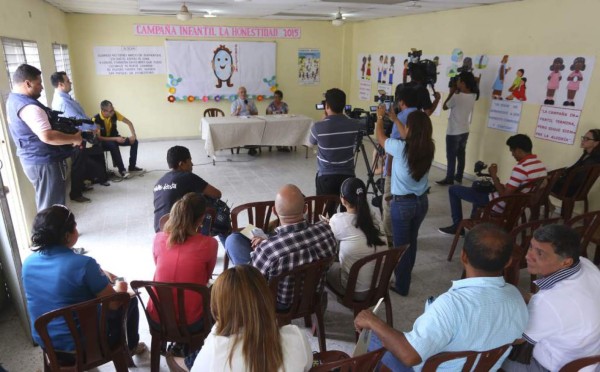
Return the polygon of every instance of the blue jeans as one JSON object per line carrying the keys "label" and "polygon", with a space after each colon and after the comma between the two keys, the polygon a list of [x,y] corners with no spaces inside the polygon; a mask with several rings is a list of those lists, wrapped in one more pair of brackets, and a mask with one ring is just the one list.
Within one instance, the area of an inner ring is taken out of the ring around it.
{"label": "blue jeans", "polygon": [[457,226],[463,218],[461,200],[464,200],[473,204],[471,215],[473,218],[477,209],[478,208],[487,205],[489,201],[489,194],[486,192],[482,192],[470,187],[454,185],[449,187],[449,196],[453,225]]}
{"label": "blue jeans", "polygon": [[47,164],[37,164],[31,165],[21,162],[24,172],[34,187],[35,191],[35,199],[38,212],[55,204],[59,204],[64,205],[66,197],[66,184],[67,168],[65,160],[61,160]]}
{"label": "blue jeans", "polygon": [[[390,352],[386,351],[381,361],[380,360],[380,365],[383,364],[394,372],[406,372],[413,371],[413,368],[405,365]],[[368,352],[380,349],[383,346],[380,340],[373,331],[371,334],[371,340],[368,348]],[[375,370],[379,372],[379,367]]]}
{"label": "blue jeans", "polygon": [[251,245],[251,241],[245,236],[240,233],[235,232],[237,233],[233,233],[226,238],[224,246],[227,253],[231,261],[235,265],[239,265],[248,264],[251,262],[251,258],[250,254],[252,251]]}
{"label": "blue jeans", "polygon": [[447,173],[446,179],[450,181],[454,180],[456,174],[456,178],[462,180],[465,166],[465,151],[469,133],[463,133],[465,134],[453,135],[446,135],[446,140]]}
{"label": "blue jeans", "polygon": [[137,138],[132,144],[129,139],[130,138],[126,138],[124,143],[119,143],[115,141],[105,141],[101,143],[104,151],[109,151],[111,155],[113,166],[118,168],[119,172],[124,172],[125,168],[120,151],[119,146],[130,146],[130,150],[129,165],[130,168],[136,166],[137,159],[138,143]]}
{"label": "blue jeans", "polygon": [[392,222],[393,238],[394,247],[398,247],[402,245],[409,244],[408,248],[403,255],[395,269],[395,289],[402,295],[407,295],[409,290],[411,279],[411,273],[416,259],[418,230],[426,215],[428,210],[428,198],[426,193],[414,199],[391,200],[390,210]]}

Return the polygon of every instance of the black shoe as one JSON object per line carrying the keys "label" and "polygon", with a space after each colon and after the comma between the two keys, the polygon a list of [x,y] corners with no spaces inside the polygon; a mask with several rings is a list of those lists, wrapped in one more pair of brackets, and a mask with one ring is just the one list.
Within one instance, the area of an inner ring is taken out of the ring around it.
{"label": "black shoe", "polygon": [[250,150],[249,148],[248,154],[251,156],[255,156],[259,153],[258,152],[256,149],[252,148]]}
{"label": "black shoe", "polygon": [[87,203],[91,202],[91,199],[85,197],[81,195],[81,196],[74,197],[70,197],[70,200],[80,203]]}
{"label": "black shoe", "polygon": [[552,104],[550,102],[551,100],[550,99],[546,99],[545,101],[544,99],[544,104],[547,105]]}
{"label": "black shoe", "polygon": [[574,107],[575,105],[574,101],[571,101],[570,104],[570,106]]}
{"label": "black shoe", "polygon": [[569,106],[570,104],[570,102],[568,101],[564,101],[563,104],[563,106]]}
{"label": "black shoe", "polygon": [[458,183],[462,184],[463,177],[455,176],[454,180]]}
{"label": "black shoe", "polygon": [[389,289],[393,292],[403,297],[409,296],[408,295],[408,290],[406,293],[402,293],[395,288],[394,286],[390,286],[391,287]]}
{"label": "black shoe", "polygon": [[445,179],[438,181],[436,181],[436,184],[443,186],[452,185],[454,184],[454,181],[446,178]]}
{"label": "black shoe", "polygon": [[142,168],[140,168],[136,166],[129,166],[128,169],[129,172],[139,172],[145,170]]}
{"label": "black shoe", "polygon": [[[448,235],[452,235],[452,236],[456,235],[457,230],[457,226],[453,225],[450,226],[437,229],[440,233]],[[461,236],[464,236],[465,233],[463,228],[460,233]]]}
{"label": "black shoe", "polygon": [[553,100],[547,100],[549,101],[548,104],[550,105],[554,105],[555,103],[555,101]]}

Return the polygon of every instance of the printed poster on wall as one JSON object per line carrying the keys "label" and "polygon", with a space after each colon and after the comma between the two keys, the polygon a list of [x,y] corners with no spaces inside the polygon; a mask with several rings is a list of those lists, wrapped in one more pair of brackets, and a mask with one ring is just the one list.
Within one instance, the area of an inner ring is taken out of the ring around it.
{"label": "printed poster on wall", "polygon": [[575,136],[577,132],[581,111],[559,107],[541,106],[534,137],[560,143],[572,145],[575,141]]}
{"label": "printed poster on wall", "polygon": [[184,97],[202,97],[217,96],[227,98],[234,98],[240,86],[245,86],[249,95],[253,96],[260,95],[270,97],[275,83],[276,65],[276,44],[272,42],[199,41],[166,40],[167,58],[167,69],[169,76],[169,92],[177,99]]}
{"label": "printed poster on wall", "polygon": [[133,46],[97,46],[93,48],[97,75],[138,75],[161,74],[165,74],[165,64],[164,47]]}
{"label": "printed poster on wall", "polygon": [[365,100],[367,101],[372,99],[371,94],[371,83],[372,82],[363,80],[359,82],[359,99],[361,100]]}
{"label": "printed poster on wall", "polygon": [[517,101],[516,102],[493,100],[491,106],[488,117],[488,128],[496,129],[512,133],[517,133],[520,121],[522,103]]}
{"label": "printed poster on wall", "polygon": [[298,83],[301,85],[315,85],[319,84],[320,80],[320,49],[298,49]]}

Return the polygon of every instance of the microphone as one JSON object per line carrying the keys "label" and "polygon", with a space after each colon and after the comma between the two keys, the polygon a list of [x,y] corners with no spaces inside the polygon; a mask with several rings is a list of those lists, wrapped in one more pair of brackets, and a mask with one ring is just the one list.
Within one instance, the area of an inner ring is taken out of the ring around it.
{"label": "microphone", "polygon": [[245,106],[246,105],[248,104],[248,100],[246,98],[244,101]]}

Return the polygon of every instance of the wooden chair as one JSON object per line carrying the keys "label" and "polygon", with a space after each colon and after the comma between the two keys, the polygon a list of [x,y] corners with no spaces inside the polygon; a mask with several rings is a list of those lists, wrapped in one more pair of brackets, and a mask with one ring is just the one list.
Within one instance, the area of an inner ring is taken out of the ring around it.
{"label": "wooden chair", "polygon": [[[502,227],[507,231],[511,231],[517,223],[529,201],[531,195],[523,194],[511,194],[506,196],[502,196],[492,200],[484,207],[479,217],[468,219],[463,219],[459,224],[452,244],[448,255],[447,260],[450,262],[455,251],[462,229],[471,229],[478,224],[486,222],[494,223]],[[497,206],[501,208],[502,204],[504,207],[501,213],[495,212],[493,208]]]}
{"label": "wooden chair", "polygon": [[422,371],[425,372],[435,372],[441,364],[451,360],[466,358],[466,361],[462,369],[463,372],[471,371],[476,372],[488,372],[512,344],[507,344],[491,350],[480,352],[473,351],[453,352],[445,352],[434,355],[427,360],[423,366]]}
{"label": "wooden chair", "polygon": [[565,222],[565,224],[575,229],[581,235],[581,250],[580,255],[587,258],[588,256],[588,247],[590,243],[596,244],[596,248],[593,261],[596,265],[600,264],[600,209],[599,211],[589,212],[576,216]]}
{"label": "wooden chair", "polygon": [[327,351],[314,354],[314,360],[319,360],[323,364],[313,367],[308,372],[362,372],[373,371],[382,358],[386,351],[385,347],[380,349],[357,356],[352,358],[347,354],[340,351]]}
{"label": "wooden chair", "polygon": [[[192,283],[167,283],[148,281],[132,281],[130,284],[143,307],[147,318],[152,339],[151,344],[151,372],[158,372],[160,368],[160,353],[163,345],[167,342],[175,342],[187,344],[191,351],[200,349],[206,337],[210,332],[213,323],[210,310],[210,290],[204,286]],[[189,332],[185,311],[185,303],[190,294],[201,295],[203,313],[202,317],[203,325],[202,330],[193,333]],[[151,318],[140,292],[140,288],[144,288],[152,301],[158,315],[160,328],[157,328]]]}
{"label": "wooden chair", "polygon": [[558,372],[577,372],[585,367],[600,363],[600,355],[595,355],[597,356],[586,357],[575,360],[568,363],[561,368]]}
{"label": "wooden chair", "polygon": [[[247,214],[248,223],[267,232],[271,217],[273,214],[274,201],[263,201],[261,202],[255,202],[243,204],[236,207],[231,210],[232,232],[240,232],[243,228],[240,224],[240,218],[242,214]],[[229,257],[225,251],[223,271],[227,269],[229,264]],[[276,224],[278,225],[279,221],[277,220]]]}
{"label": "wooden chair", "polygon": [[530,211],[529,217],[528,219],[526,213],[523,213],[521,221],[522,223],[526,223],[528,221],[534,221],[539,219],[541,211],[541,207],[547,205],[549,196],[552,188],[558,178],[558,174],[553,174],[526,183],[520,186],[517,190],[517,192],[530,195],[530,199],[526,208]]}
{"label": "wooden chair", "polygon": [[[376,305],[379,299],[383,297],[386,309],[386,320],[389,326],[393,328],[393,318],[391,302],[389,292],[390,279],[395,268],[408,245],[406,245],[393,249],[388,249],[373,254],[358,260],[352,265],[349,274],[345,292],[341,293],[334,288],[327,284],[328,289],[337,296],[339,302],[347,308],[352,309],[355,317],[363,310]],[[366,264],[373,264],[374,266],[367,298],[361,300],[355,299],[355,290],[359,272]],[[358,332],[356,336],[358,339]]]}
{"label": "wooden chair", "polygon": [[290,271],[282,273],[269,279],[269,286],[276,300],[278,294],[280,285],[284,285],[284,281],[290,281],[293,287],[292,294],[293,301],[288,309],[277,312],[277,319],[280,327],[291,323],[291,320],[299,318],[305,318],[306,323],[310,324],[310,317],[315,313],[317,320],[317,330],[319,342],[319,348],[321,352],[326,351],[326,341],[323,317],[326,303],[324,299],[325,294],[323,289],[325,280],[325,275],[334,257],[329,257],[299,266]]}
{"label": "wooden chair", "polygon": [[[112,361],[117,372],[128,372],[128,365],[133,365],[126,342],[126,315],[130,297],[127,293],[117,293],[110,295],[54,310],[42,315],[35,321],[34,325],[43,342],[43,357],[44,371],[81,371],[88,370]],[[61,318],[65,322],[74,341],[75,349],[75,365],[65,366],[60,364],[51,338],[48,332],[48,324]],[[108,323],[109,313],[112,321],[118,322],[121,331],[118,340],[111,340],[113,344],[109,341]],[[112,317],[117,315],[116,320]]]}
{"label": "wooden chair", "polygon": [[305,197],[305,203],[307,206],[307,220],[309,224],[313,224],[320,221],[319,216],[321,214],[326,217],[330,218],[335,212],[341,203],[339,195],[322,195],[318,196],[313,196]]}
{"label": "wooden chair", "polygon": [[[584,201],[584,213],[589,212],[588,194],[597,179],[600,175],[600,164],[582,166],[569,170],[562,187],[558,193],[552,192],[550,195],[558,199],[562,202],[561,210],[561,214],[564,220],[569,220],[572,216],[575,203],[579,201]],[[551,172],[552,173],[557,172],[561,175],[565,171],[562,169]]]}
{"label": "wooden chair", "polygon": [[[216,216],[216,212],[215,208],[207,207],[205,213],[205,219],[203,225],[201,226],[198,227],[197,232],[201,232],[202,228],[204,224],[204,223],[208,222],[209,223],[208,228],[209,232],[212,227],[212,222],[215,220]],[[159,219],[159,231],[164,231],[164,227],[169,218],[170,214],[171,213],[168,213],[164,215]]]}

